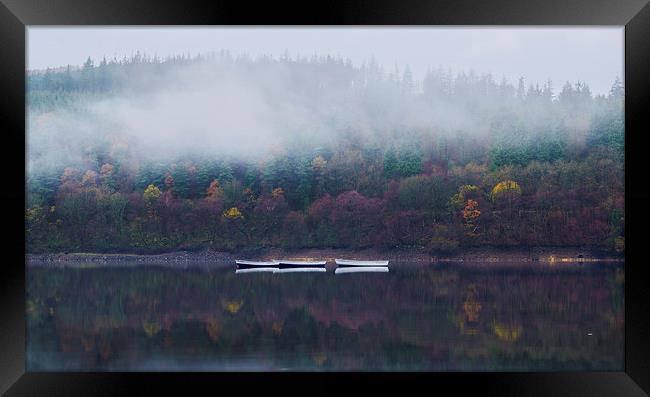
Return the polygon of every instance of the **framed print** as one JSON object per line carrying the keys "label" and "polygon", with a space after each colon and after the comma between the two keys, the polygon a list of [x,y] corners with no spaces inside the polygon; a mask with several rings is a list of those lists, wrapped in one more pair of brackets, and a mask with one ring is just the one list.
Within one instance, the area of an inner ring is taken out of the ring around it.
{"label": "framed print", "polygon": [[3,130],[10,149],[4,157],[7,183],[3,191],[8,237],[3,313],[3,391],[10,395],[129,393],[151,387],[212,387],[213,381],[282,388],[317,384],[334,392],[348,382],[384,390],[412,382],[503,395],[645,395],[648,391],[647,273],[641,260],[648,196],[644,189],[648,47],[650,8],[645,1],[545,4],[463,2],[333,6],[317,5],[311,13],[281,5],[249,10],[233,3],[197,4],[194,12],[158,2],[153,10],[140,5],[64,1],[48,4],[6,1],[3,7]]}

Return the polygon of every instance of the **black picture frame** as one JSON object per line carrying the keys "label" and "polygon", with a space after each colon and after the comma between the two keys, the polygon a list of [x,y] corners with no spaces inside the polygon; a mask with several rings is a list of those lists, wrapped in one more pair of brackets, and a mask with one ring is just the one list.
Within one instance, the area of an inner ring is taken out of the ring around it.
{"label": "black picture frame", "polygon": [[[225,392],[225,386],[236,386],[238,393],[254,388],[271,391],[306,393],[340,393],[343,382],[373,391],[423,391],[433,393],[447,389],[455,393],[476,392],[486,395],[644,396],[650,392],[650,301],[646,286],[650,281],[642,250],[648,227],[648,207],[650,196],[643,187],[647,178],[644,157],[650,132],[645,98],[650,97],[650,5],[647,0],[562,0],[530,1],[504,0],[492,1],[468,0],[426,1],[369,1],[280,3],[276,2],[195,1],[113,0],[0,0],[0,128],[2,140],[0,203],[3,209],[4,248],[0,292],[0,391],[6,396],[155,394],[172,392],[185,395],[202,388],[210,393]],[[627,219],[625,307],[625,370],[620,372],[507,373],[428,373],[406,374],[339,373],[335,374],[155,373],[45,373],[25,372],[25,270],[24,263],[25,65],[26,25],[111,25],[364,25],[625,25],[626,214]]]}

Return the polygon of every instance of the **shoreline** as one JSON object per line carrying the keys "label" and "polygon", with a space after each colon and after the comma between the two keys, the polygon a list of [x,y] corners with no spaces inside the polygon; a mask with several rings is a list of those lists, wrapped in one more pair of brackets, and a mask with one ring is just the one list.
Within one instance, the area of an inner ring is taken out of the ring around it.
{"label": "shoreline", "polygon": [[265,260],[284,258],[298,260],[325,260],[330,264],[337,258],[368,260],[386,259],[393,263],[417,263],[421,264],[448,263],[492,263],[496,264],[535,263],[557,264],[562,263],[612,262],[619,263],[624,262],[624,254],[601,249],[574,247],[545,247],[528,249],[516,248],[470,248],[454,254],[436,255],[424,250],[414,249],[397,249],[389,250],[367,249],[311,249],[289,250],[273,248],[260,250],[255,253],[233,253],[210,250],[196,251],[176,251],[158,254],[92,253],[62,253],[24,254],[27,266],[64,266],[70,264],[105,264],[109,265],[119,263],[133,265],[166,265],[184,267],[190,264],[219,266],[220,265],[232,265],[236,259]]}

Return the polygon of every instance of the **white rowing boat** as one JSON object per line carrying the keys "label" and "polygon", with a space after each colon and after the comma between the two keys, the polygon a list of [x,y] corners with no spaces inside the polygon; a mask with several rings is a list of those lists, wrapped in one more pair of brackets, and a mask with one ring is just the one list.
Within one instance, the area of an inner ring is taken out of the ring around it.
{"label": "white rowing boat", "polygon": [[243,273],[266,272],[271,272],[278,268],[278,264],[272,261],[256,261],[240,260],[236,260],[236,273]]}
{"label": "white rowing boat", "polygon": [[276,260],[272,261],[274,262],[281,267],[285,266],[312,267],[325,266],[326,262],[327,261],[302,261],[282,260]]}
{"label": "white rowing boat", "polygon": [[274,274],[277,273],[290,273],[311,272],[325,272],[327,271],[325,267],[291,267],[287,268],[275,268],[273,272]]}
{"label": "white rowing boat", "polygon": [[251,267],[276,267],[279,265],[274,261],[257,261],[239,260],[235,260],[236,264]]}
{"label": "white rowing boat", "polygon": [[348,267],[336,268],[334,272],[335,274],[356,273],[379,272],[389,272],[389,268],[386,266],[361,266],[357,267]]}
{"label": "white rowing boat", "polygon": [[256,267],[254,268],[236,269],[236,274],[247,273],[268,272],[273,272],[277,270],[277,267]]}
{"label": "white rowing boat", "polygon": [[300,272],[325,272],[326,270],[325,265],[327,261],[304,261],[282,260],[274,260],[277,264],[279,273]]}
{"label": "white rowing boat", "polygon": [[388,260],[370,261],[357,260],[335,259],[336,264],[339,266],[362,266],[373,267],[388,266],[389,262]]}

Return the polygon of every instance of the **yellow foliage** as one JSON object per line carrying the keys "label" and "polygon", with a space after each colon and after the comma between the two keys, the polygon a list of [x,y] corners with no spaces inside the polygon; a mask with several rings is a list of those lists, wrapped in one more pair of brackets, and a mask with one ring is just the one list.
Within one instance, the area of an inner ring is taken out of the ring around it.
{"label": "yellow foliage", "polygon": [[42,212],[41,207],[37,206],[33,206],[35,207],[27,208],[25,211],[25,217],[27,221],[33,221],[37,219],[41,214]]}
{"label": "yellow foliage", "polygon": [[272,190],[272,197],[276,198],[284,195],[284,190],[280,187]]}
{"label": "yellow foliage", "polygon": [[615,249],[616,251],[621,252],[625,250],[625,238],[621,236],[619,236],[614,239]]}
{"label": "yellow foliage", "polygon": [[474,185],[464,185],[459,188],[459,193],[463,195],[467,194],[466,193],[478,191],[478,187]]}
{"label": "yellow foliage", "polygon": [[474,185],[462,185],[459,189],[457,194],[452,197],[450,201],[452,206],[457,208],[461,208],[465,205],[466,199],[466,193],[472,193],[477,192],[479,188]]}
{"label": "yellow foliage", "polygon": [[496,199],[506,193],[513,194],[518,196],[521,195],[521,189],[518,183],[511,180],[508,180],[497,183],[494,187],[491,192],[492,201]]}
{"label": "yellow foliage", "polygon": [[159,188],[152,184],[150,184],[145,190],[143,194],[143,197],[146,203],[149,204],[153,203],[155,200],[159,199],[162,193],[161,192]]}
{"label": "yellow foliage", "polygon": [[148,337],[152,337],[156,335],[160,331],[161,327],[160,326],[157,322],[153,322],[143,321],[142,325],[144,331]]}
{"label": "yellow foliage", "polygon": [[233,207],[224,212],[223,216],[229,219],[234,219],[243,218],[243,216],[242,214],[237,207]]}
{"label": "yellow foliage", "polygon": [[243,301],[241,300],[239,301],[226,301],[222,302],[222,307],[230,313],[233,314],[237,313],[243,305]]}
{"label": "yellow foliage", "polygon": [[327,161],[321,156],[319,155],[313,159],[311,163],[312,169],[315,171],[320,172],[326,167]]}
{"label": "yellow foliage", "polygon": [[493,325],[493,329],[495,334],[500,340],[512,342],[517,340],[520,338],[523,331],[522,327],[518,325],[512,326],[508,326],[500,323],[494,322]]}

